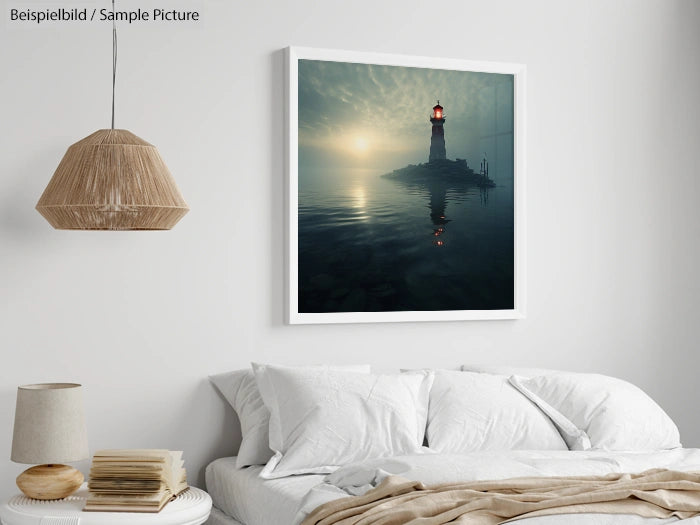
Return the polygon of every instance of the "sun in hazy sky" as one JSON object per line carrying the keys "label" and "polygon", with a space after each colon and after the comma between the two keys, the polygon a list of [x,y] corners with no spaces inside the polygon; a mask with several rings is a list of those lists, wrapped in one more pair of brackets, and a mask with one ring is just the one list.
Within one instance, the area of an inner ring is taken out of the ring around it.
{"label": "sun in hazy sky", "polygon": [[[427,160],[431,129],[429,115],[438,98],[447,118],[445,129],[448,158],[473,158],[472,163],[480,161],[479,138],[487,133],[495,133],[497,127],[512,129],[513,115],[512,93],[513,80],[511,75],[419,68],[310,60],[299,60],[299,136],[300,163],[323,164],[331,161],[337,165],[369,165],[387,169]],[[494,96],[501,90],[506,96]]]}

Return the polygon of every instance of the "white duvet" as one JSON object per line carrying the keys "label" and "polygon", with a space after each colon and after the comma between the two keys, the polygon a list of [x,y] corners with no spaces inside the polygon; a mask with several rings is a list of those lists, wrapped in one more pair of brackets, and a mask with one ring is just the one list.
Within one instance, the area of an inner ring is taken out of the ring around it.
{"label": "white duvet", "polygon": [[[326,502],[351,495],[362,494],[377,484],[387,475],[395,474],[430,485],[439,483],[499,479],[528,476],[600,475],[617,472],[639,472],[652,468],[663,468],[685,471],[700,471],[700,449],[675,449],[667,451],[647,453],[633,452],[577,451],[523,451],[483,452],[461,455],[425,454],[372,460],[348,465],[327,476],[323,483],[312,488],[303,499],[294,523],[299,523],[316,507]],[[549,525],[563,523],[570,525],[658,525],[678,521],[674,518],[666,520],[645,518],[629,515],[578,514],[540,517],[521,520],[522,525]],[[700,525],[700,516],[682,522]]]}

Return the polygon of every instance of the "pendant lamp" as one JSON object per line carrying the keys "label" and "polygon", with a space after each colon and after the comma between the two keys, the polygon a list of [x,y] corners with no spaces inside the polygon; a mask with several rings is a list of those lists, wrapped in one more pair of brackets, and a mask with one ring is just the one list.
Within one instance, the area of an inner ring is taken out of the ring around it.
{"label": "pendant lamp", "polygon": [[[126,130],[114,128],[114,107],[116,80],[117,46],[116,24],[113,27],[112,128],[99,130],[69,147],[36,206],[37,211],[56,229],[69,230],[169,230],[187,213],[189,209],[165,163],[154,146]],[[111,7],[114,13],[114,0]]]}

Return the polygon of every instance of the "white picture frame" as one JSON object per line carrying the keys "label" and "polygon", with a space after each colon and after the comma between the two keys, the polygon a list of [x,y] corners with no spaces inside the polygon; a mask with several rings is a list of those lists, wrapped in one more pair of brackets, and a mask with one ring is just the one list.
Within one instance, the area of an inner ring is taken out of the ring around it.
{"label": "white picture frame", "polygon": [[[290,324],[362,323],[387,322],[508,320],[525,318],[526,313],[526,211],[525,207],[526,161],[526,68],[524,64],[453,59],[299,47],[290,47],[285,50],[286,104],[286,207],[286,321]],[[298,160],[299,142],[298,122],[299,112],[299,60],[309,60],[461,71],[507,74],[513,76],[513,200],[514,234],[513,308],[478,310],[446,310],[326,312],[299,312],[299,250],[298,246],[299,168]]]}

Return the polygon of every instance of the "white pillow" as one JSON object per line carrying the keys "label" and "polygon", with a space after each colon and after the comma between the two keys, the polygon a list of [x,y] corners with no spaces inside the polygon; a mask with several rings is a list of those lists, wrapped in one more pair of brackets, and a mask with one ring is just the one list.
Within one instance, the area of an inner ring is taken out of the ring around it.
{"label": "white pillow", "polygon": [[512,376],[509,381],[514,387],[539,407],[552,421],[559,431],[562,437],[570,450],[589,450],[591,447],[590,439],[584,430],[579,428],[565,417],[548,403],[535,394],[523,388],[519,380],[524,378],[519,378]]}
{"label": "white pillow", "polygon": [[543,401],[578,428],[587,434],[593,449],[632,451],[670,449],[681,447],[677,427],[665,412],[650,397],[637,387],[623,380],[598,374],[580,374],[571,373],[535,377],[528,379],[513,377],[509,380],[525,395],[536,403]]}
{"label": "white pillow", "polygon": [[269,412],[265,406],[256,384],[254,375],[252,370],[239,370],[210,376],[210,380],[234,409],[240,421],[242,438],[236,461],[237,468],[253,465],[265,464],[273,454],[268,445],[269,441],[268,427],[269,421]]}
{"label": "white pillow", "polygon": [[[240,421],[242,438],[236,461],[237,469],[253,465],[265,465],[274,454],[269,447],[269,425],[270,413],[265,405],[258,389],[254,374],[252,369],[245,369],[209,376],[210,380],[216,387],[235,411]],[[370,365],[355,366],[335,367],[334,368],[362,373],[370,373]]]}
{"label": "white pillow", "polygon": [[441,370],[436,372],[431,392],[427,433],[429,447],[441,453],[456,454],[492,450],[568,450],[567,446],[550,419],[525,397],[509,384],[507,377],[480,373]]}
{"label": "white pillow", "polygon": [[461,370],[464,371],[483,373],[505,376],[509,377],[513,375],[525,377],[531,377],[543,375],[548,375],[567,372],[557,370],[541,368],[534,368],[516,367],[504,365],[485,365],[465,364],[461,366]]}
{"label": "white pillow", "polygon": [[276,452],[261,472],[262,478],[275,478],[298,474],[329,473],[350,462],[378,457],[417,453],[421,451],[425,428],[432,373],[422,372],[413,374],[387,375],[360,374],[328,369],[297,369],[289,367],[253,364],[259,389],[264,401],[270,412],[270,447]]}

